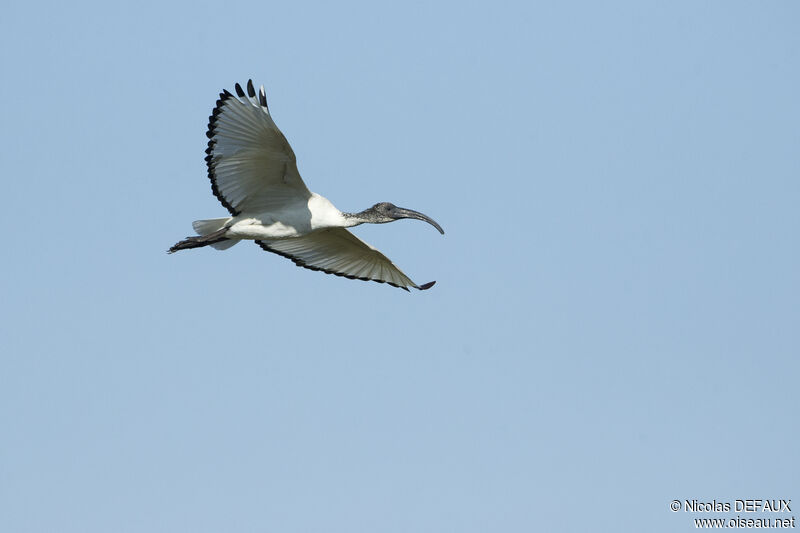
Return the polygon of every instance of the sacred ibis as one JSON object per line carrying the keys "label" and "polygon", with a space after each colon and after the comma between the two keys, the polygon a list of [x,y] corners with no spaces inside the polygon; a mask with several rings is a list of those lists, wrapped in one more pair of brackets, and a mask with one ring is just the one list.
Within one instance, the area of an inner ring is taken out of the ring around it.
{"label": "sacred ibis", "polygon": [[253,240],[263,249],[291,259],[298,266],[348,278],[389,284],[407,291],[409,286],[424,291],[436,282],[417,285],[378,250],[359,239],[346,229],[365,223],[386,223],[405,218],[422,220],[432,225],[443,235],[443,230],[437,222],[422,213],[383,202],[356,213],[345,213],[336,208],[329,200],[309,190],[300,176],[292,148],[273,120],[268,108],[264,86],[257,95],[252,83],[249,79],[246,93],[239,84],[235,85],[236,97],[225,89],[220,95],[208,121],[206,159],[212,192],[230,213],[229,217],[194,221],[193,226],[198,236],[188,237],[172,246],[168,252],[210,246],[220,250],[229,248],[242,240]]}

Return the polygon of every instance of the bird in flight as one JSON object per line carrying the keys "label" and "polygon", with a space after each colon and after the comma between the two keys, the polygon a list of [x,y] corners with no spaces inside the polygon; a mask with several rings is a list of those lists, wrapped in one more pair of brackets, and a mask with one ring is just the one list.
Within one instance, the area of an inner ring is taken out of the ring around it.
{"label": "bird in flight", "polygon": [[308,190],[299,173],[294,152],[270,114],[263,85],[257,94],[250,79],[245,92],[239,84],[235,85],[236,96],[226,90],[221,93],[208,122],[206,160],[213,193],[231,215],[227,217],[194,221],[193,228],[198,235],[186,238],[172,246],[167,252],[209,246],[222,251],[243,240],[252,240],[263,249],[291,259],[298,266],[348,278],[389,284],[407,291],[409,287],[421,290],[429,289],[435,282],[417,285],[378,250],[353,235],[347,228],[365,223],[386,223],[405,218],[421,220],[431,224],[443,235],[443,230],[437,222],[422,213],[383,202],[356,213],[341,212],[327,199]]}

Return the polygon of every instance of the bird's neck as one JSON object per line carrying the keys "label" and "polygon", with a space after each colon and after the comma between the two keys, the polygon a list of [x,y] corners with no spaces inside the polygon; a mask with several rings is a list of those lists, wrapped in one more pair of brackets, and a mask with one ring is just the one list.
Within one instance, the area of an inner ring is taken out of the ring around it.
{"label": "bird's neck", "polygon": [[356,226],[362,224],[371,222],[368,216],[365,215],[365,212],[353,213],[348,213],[342,212],[342,216],[344,221],[344,227],[351,227]]}

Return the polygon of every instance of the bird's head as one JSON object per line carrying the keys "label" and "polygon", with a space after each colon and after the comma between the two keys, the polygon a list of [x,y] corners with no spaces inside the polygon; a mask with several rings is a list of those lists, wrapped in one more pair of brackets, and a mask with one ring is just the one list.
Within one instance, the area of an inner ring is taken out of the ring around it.
{"label": "bird's head", "polygon": [[439,224],[429,217],[421,213],[416,211],[395,206],[394,204],[387,202],[381,202],[360,213],[369,223],[386,223],[405,218],[415,219],[424,221],[432,225],[442,234],[445,233]]}

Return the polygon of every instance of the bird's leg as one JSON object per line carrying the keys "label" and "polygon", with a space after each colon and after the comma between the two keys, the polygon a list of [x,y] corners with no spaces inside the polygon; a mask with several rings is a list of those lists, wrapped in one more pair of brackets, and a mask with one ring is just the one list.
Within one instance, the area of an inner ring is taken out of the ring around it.
{"label": "bird's leg", "polygon": [[207,246],[213,244],[226,240],[225,235],[229,228],[225,227],[207,235],[188,237],[172,246],[168,251],[170,254],[180,250],[196,248]]}

